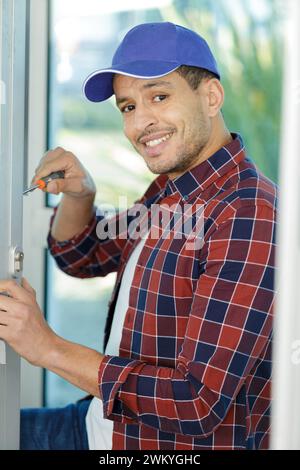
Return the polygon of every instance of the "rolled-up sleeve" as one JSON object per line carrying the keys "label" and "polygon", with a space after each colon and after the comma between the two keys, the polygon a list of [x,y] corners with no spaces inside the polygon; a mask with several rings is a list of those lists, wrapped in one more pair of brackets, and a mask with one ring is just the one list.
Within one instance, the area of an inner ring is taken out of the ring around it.
{"label": "rolled-up sleeve", "polygon": [[58,241],[52,237],[51,230],[57,209],[56,207],[50,221],[50,228],[47,239],[50,252],[54,258],[59,268],[67,274],[75,277],[84,278],[89,278],[99,276],[104,276],[111,272],[117,271],[119,267],[122,250],[126,241],[125,237],[108,238],[105,240],[99,240],[97,233],[97,224],[105,218],[96,214],[96,208],[94,208],[94,214],[89,222],[80,233],[65,241]]}
{"label": "rolled-up sleeve", "polygon": [[274,296],[275,248],[275,216],[273,207],[263,204],[240,206],[231,217],[218,224],[204,246],[205,256],[204,270],[199,279],[195,291],[184,341],[177,359],[176,368],[161,367],[149,364],[145,361],[113,356],[105,356],[99,367],[99,387],[104,406],[104,417],[121,422],[139,422],[163,431],[194,436],[206,436],[212,433],[222,422],[251,370],[260,363],[271,340]]}

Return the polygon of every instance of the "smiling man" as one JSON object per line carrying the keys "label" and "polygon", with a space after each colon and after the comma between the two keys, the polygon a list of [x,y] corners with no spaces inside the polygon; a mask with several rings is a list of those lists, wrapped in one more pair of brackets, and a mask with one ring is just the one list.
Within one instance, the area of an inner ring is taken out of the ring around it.
{"label": "smiling man", "polygon": [[[160,78],[149,81],[116,74],[113,81],[113,85],[117,104],[124,117],[124,133],[138,152],[142,155],[150,171],[156,174],[167,174],[170,178],[174,179],[203,161],[213,154],[219,148],[232,140],[231,134],[226,128],[220,109],[223,103],[224,91],[220,81],[207,71],[192,67],[183,66],[167,75],[168,80]],[[184,76],[198,78],[197,88],[193,90]]]}
{"label": "smiling man", "polygon": [[[95,186],[91,177],[73,154],[59,147],[45,155],[36,171],[35,180],[57,170],[65,170],[65,179],[50,182],[46,190],[55,194],[62,192],[63,197],[52,218],[48,241],[51,252],[60,268],[70,275],[82,278],[100,276],[116,271],[117,279],[108,311],[103,354],[59,337],[49,328],[35,300],[34,292],[26,280],[21,287],[10,281],[0,281],[0,290],[9,293],[10,297],[0,296],[0,335],[20,354],[32,363],[50,369],[93,396],[61,409],[24,409],[21,418],[21,448],[26,449],[157,449],[172,450],[195,449],[268,449],[270,427],[272,322],[274,298],[274,265],[277,188],[258,169],[247,155],[241,136],[228,132],[221,110],[225,96],[216,62],[206,42],[195,32],[169,22],[139,24],[128,32],[114,55],[111,67],[94,72],[86,80],[84,90],[86,97],[93,102],[101,102],[114,95],[123,117],[124,133],[151,171],[158,176],[134,207],[115,217],[116,236],[98,239],[97,225],[109,222],[94,209]],[[148,227],[147,237],[137,236],[120,222],[135,222],[140,205],[144,207],[146,216],[142,222]],[[169,209],[170,222],[166,238],[163,226],[151,217],[153,205]],[[192,232],[186,233],[176,219],[176,210],[188,206]],[[202,221],[201,245],[189,243],[193,230]]]}

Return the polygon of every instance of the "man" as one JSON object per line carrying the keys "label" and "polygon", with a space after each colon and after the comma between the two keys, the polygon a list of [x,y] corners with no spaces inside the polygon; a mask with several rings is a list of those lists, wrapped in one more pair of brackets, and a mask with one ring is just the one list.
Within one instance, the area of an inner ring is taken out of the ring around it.
{"label": "man", "polygon": [[[57,336],[46,323],[36,302],[33,290],[24,279],[22,288],[11,281],[1,281],[0,288],[12,297],[0,299],[0,335],[20,354],[32,363],[51,370],[96,397],[62,409],[23,411],[21,423],[21,448],[163,449],[266,449],[269,437],[272,322],[274,296],[276,188],[256,167],[246,155],[241,137],[228,131],[221,110],[224,98],[224,92],[215,60],[206,42],[194,32],[171,22],[141,24],[129,31],[115,53],[111,68],[94,72],[86,81],[84,91],[89,100],[100,103],[114,94],[123,117],[125,134],[151,171],[158,176],[135,207],[109,222],[102,216],[96,216],[94,207],[95,187],[91,177],[73,154],[59,147],[45,155],[36,171],[36,179],[58,170],[65,170],[65,179],[51,182],[46,189],[52,193],[65,193],[52,219],[49,247],[59,266],[68,274],[79,277],[103,276],[117,270],[117,280],[110,304],[105,334],[105,355]],[[149,233],[145,238],[138,237],[138,228],[121,230],[122,222],[134,223],[141,205],[147,213],[138,222]],[[177,210],[188,207],[192,225],[188,234],[176,221]],[[161,226],[151,209],[154,205],[169,212],[169,225]],[[104,228],[115,222],[119,230],[115,236],[101,237]]]}

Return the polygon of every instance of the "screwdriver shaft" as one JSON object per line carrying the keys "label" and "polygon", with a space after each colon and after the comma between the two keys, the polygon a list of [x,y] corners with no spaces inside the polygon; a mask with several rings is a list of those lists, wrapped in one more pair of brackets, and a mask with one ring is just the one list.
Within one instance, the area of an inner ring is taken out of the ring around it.
{"label": "screwdriver shaft", "polygon": [[65,172],[63,171],[56,171],[58,172],[53,172],[49,175],[40,179],[36,185],[30,187],[23,192],[23,196],[24,195],[38,188],[43,189],[44,189],[49,182],[56,179],[63,179],[64,177]]}
{"label": "screwdriver shaft", "polygon": [[24,191],[23,194],[24,195],[38,188],[39,186],[40,185],[37,185],[33,186]]}

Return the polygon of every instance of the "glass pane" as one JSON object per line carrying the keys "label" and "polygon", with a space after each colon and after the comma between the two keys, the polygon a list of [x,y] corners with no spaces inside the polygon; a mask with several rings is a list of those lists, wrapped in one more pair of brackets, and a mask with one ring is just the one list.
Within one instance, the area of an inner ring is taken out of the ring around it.
{"label": "glass pane", "polygon": [[[100,104],[90,103],[84,97],[82,91],[83,82],[91,72],[110,65],[112,56],[117,46],[128,30],[139,23],[157,21],[170,21],[189,27],[204,36],[212,47],[220,66],[226,98],[223,111],[229,130],[241,133],[251,156],[265,174],[276,181],[278,170],[282,61],[282,36],[283,2],[271,0],[235,0],[235,8],[232,8],[232,0],[221,0],[214,2],[207,0],[112,0],[108,1],[102,0],[51,0],[49,94],[49,148],[61,146],[74,152],[92,174],[97,185],[97,204],[112,204],[119,207],[119,197],[126,195],[128,205],[140,197],[154,176],[147,169],[145,164],[123,135],[121,116],[112,98]],[[104,324],[107,308],[107,301],[115,276],[106,279],[86,280],[72,279],[59,272],[49,259],[47,277],[48,302],[47,307],[48,319],[60,335],[101,350]],[[47,372],[46,402],[49,406],[66,403],[83,393]],[[54,205],[58,202],[58,197],[50,197],[48,203]],[[83,324],[86,332],[81,332]]]}
{"label": "glass pane", "polygon": [[[26,40],[26,2],[21,2],[9,0],[1,0],[0,5],[0,185],[2,192],[0,202],[0,280],[14,277],[19,283],[21,273],[14,272],[10,264],[10,250],[15,247],[22,247],[22,217],[23,209],[21,192],[23,185],[25,143],[24,139],[25,117],[24,109],[26,76],[25,70]],[[9,449],[19,449],[19,428],[20,380],[20,356],[10,347],[0,339],[0,450]]]}

